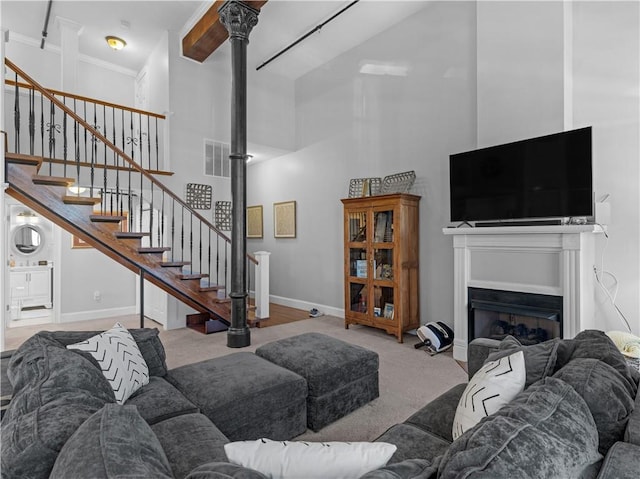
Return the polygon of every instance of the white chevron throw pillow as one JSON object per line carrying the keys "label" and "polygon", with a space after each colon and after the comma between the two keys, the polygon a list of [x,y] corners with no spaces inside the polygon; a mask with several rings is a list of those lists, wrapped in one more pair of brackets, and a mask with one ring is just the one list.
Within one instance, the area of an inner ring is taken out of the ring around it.
{"label": "white chevron throw pillow", "polygon": [[113,328],[79,343],[68,345],[67,349],[75,349],[90,353],[99,364],[103,374],[110,384],[114,392],[117,404],[123,404],[136,391],[149,382],[149,374],[148,367],[134,339],[127,329],[117,322]]}
{"label": "white chevron throw pillow", "polygon": [[454,440],[461,436],[464,432],[473,427],[483,418],[492,414],[508,403],[524,390],[526,375],[524,355],[521,350],[513,354],[494,361],[489,362],[476,372],[469,382],[459,401],[453,423],[452,434]]}

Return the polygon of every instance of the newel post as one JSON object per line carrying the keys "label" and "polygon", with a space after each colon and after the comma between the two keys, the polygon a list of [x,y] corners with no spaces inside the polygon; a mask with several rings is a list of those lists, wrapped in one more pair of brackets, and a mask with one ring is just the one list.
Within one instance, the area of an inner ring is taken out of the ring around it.
{"label": "newel post", "polygon": [[256,309],[255,314],[256,319],[265,319],[270,317],[269,306],[269,257],[271,253],[266,251],[259,251],[254,253],[254,255],[258,262],[258,264],[255,269],[255,297],[254,297]]}
{"label": "newel post", "polygon": [[231,255],[231,290],[229,294],[231,301],[231,324],[227,333],[227,347],[238,348],[250,346],[250,331],[247,325],[247,302],[248,292],[246,286],[247,269],[246,264],[246,166],[248,157],[247,152],[247,102],[246,85],[247,65],[246,52],[249,34],[258,21],[258,11],[239,1],[229,0],[224,3],[218,11],[221,22],[229,32],[232,54],[231,148],[230,158],[231,162],[232,222]]}

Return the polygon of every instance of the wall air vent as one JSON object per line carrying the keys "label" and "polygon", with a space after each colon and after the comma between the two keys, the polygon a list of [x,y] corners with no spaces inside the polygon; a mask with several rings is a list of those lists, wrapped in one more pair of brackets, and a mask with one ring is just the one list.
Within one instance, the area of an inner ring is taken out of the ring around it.
{"label": "wall air vent", "polygon": [[204,174],[207,176],[230,178],[230,162],[229,158],[230,152],[230,144],[213,140],[205,139],[204,142]]}

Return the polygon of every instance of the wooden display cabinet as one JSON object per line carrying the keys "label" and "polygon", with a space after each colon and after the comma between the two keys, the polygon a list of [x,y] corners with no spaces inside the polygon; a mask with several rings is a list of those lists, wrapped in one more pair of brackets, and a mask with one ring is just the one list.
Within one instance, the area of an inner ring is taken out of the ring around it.
{"label": "wooden display cabinet", "polygon": [[344,210],[345,329],[352,323],[378,328],[396,336],[399,343],[403,341],[403,333],[420,326],[419,299],[419,196],[401,193],[366,197],[342,199]]}

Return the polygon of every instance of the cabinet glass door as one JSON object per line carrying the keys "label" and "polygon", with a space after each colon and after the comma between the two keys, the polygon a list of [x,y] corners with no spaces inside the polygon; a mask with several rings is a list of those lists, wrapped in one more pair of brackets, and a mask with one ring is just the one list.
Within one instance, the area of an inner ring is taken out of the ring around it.
{"label": "cabinet glass door", "polygon": [[366,284],[350,282],[349,284],[350,304],[350,310],[353,312],[357,312],[366,314],[368,311],[368,306],[367,289]]}
{"label": "cabinet glass door", "polygon": [[367,238],[367,213],[364,211],[357,211],[353,212],[349,212],[348,216],[348,220],[349,242],[365,242]]}
{"label": "cabinet glass door", "polygon": [[390,321],[394,319],[394,287],[380,286],[376,285],[374,288],[374,316]]}
{"label": "cabinet glass door", "polygon": [[355,277],[365,279],[369,277],[367,256],[365,248],[349,248],[350,262],[350,266],[349,275]]}
{"label": "cabinet glass door", "polygon": [[394,270],[393,259],[393,248],[376,248],[374,251],[374,279],[381,280],[393,281],[393,274]]}
{"label": "cabinet glass door", "polygon": [[388,210],[384,211],[374,211],[374,220],[373,243],[388,243],[393,242],[393,210]]}

